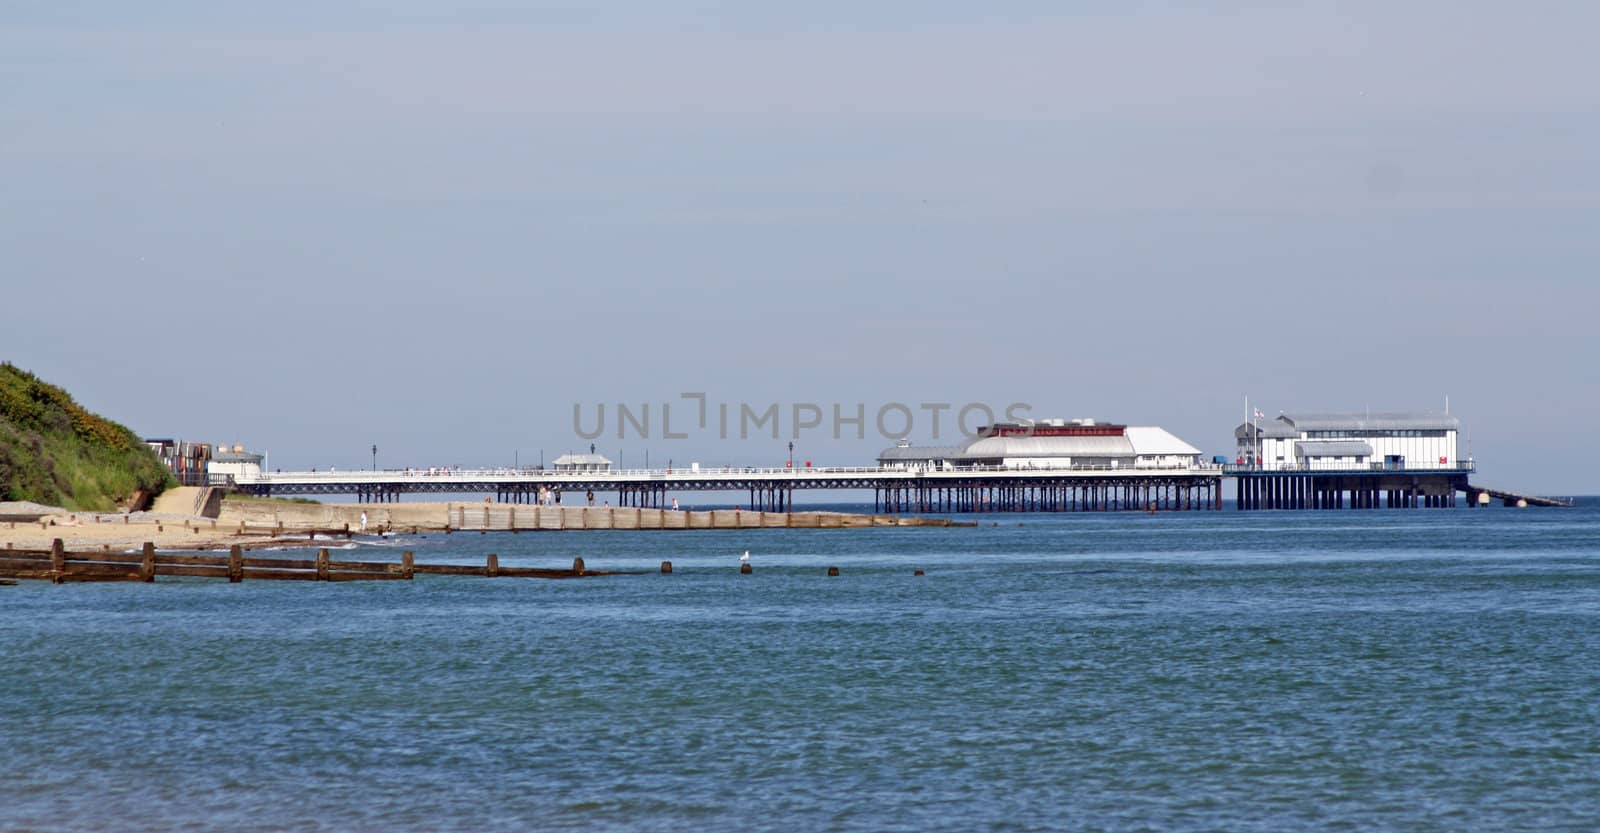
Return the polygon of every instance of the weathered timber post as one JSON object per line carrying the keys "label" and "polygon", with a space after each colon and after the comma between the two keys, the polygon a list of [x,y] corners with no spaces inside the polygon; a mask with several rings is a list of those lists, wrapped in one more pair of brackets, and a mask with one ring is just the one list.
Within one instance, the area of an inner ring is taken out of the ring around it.
{"label": "weathered timber post", "polygon": [[572,570],[579,575],[584,575],[586,571],[586,565],[582,557],[576,557],[574,560]]}
{"label": "weathered timber post", "polygon": [[740,569],[740,573],[743,575],[753,574],[753,566],[748,562],[742,562]]}
{"label": "weathered timber post", "polygon": [[671,561],[663,561],[660,568],[660,572],[664,574],[671,574],[673,571],[673,566]]}
{"label": "weathered timber post", "polygon": [[240,546],[236,544],[231,546],[229,551],[228,572],[228,579],[230,583],[237,583],[242,582],[243,578],[244,569],[242,561],[242,551]]}
{"label": "weathered timber post", "polygon": [[414,555],[412,551],[404,551],[402,554],[401,567],[401,575],[403,579],[410,580],[414,579]]}
{"label": "weathered timber post", "polygon": [[316,560],[316,580],[321,581],[330,581],[330,575],[329,552],[326,548],[320,548],[318,552]]}
{"label": "weathered timber post", "polygon": [[51,577],[52,583],[59,584],[63,583],[65,570],[64,545],[62,539],[57,538],[52,540],[51,551]]}
{"label": "weathered timber post", "polygon": [[148,583],[154,581],[156,572],[155,567],[155,548],[153,542],[145,542],[143,545],[140,569],[140,576],[141,580]]}
{"label": "weathered timber post", "polygon": [[913,577],[921,577],[925,576],[924,570],[919,569],[914,570]]}
{"label": "weathered timber post", "polygon": [[831,566],[827,568],[826,575],[830,577],[836,577],[840,575],[840,569],[836,566]]}
{"label": "weathered timber post", "polygon": [[493,553],[488,554],[485,572],[486,576],[492,578],[499,576],[499,565],[497,555]]}
{"label": "weathered timber post", "polygon": [[348,539],[351,537],[350,526],[348,522],[343,524],[343,532],[344,536]]}

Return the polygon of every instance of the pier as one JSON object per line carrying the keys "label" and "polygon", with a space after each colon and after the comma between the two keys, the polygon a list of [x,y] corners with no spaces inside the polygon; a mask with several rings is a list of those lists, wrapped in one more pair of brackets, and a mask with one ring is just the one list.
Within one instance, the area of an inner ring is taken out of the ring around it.
{"label": "pier", "polygon": [[1498,499],[1506,506],[1572,507],[1568,501],[1485,488],[1471,483],[1469,477],[1477,470],[1472,460],[1449,464],[1405,468],[1378,466],[1309,466],[1274,470],[1245,465],[1225,466],[1226,475],[1236,480],[1236,508],[1242,511],[1261,510],[1377,509],[1454,508],[1460,505],[1459,498],[1464,495],[1466,507],[1477,507]]}
{"label": "pier", "polygon": [[1227,466],[1224,471],[1236,481],[1236,507],[1239,511],[1406,508],[1449,508],[1457,506],[1457,493],[1469,492],[1468,477],[1476,469],[1470,460],[1454,464],[1412,468],[1387,468],[1383,466],[1303,466],[1290,469],[1267,469],[1246,465]]}
{"label": "pier", "polygon": [[553,471],[536,469],[418,470],[330,472],[267,472],[232,479],[231,485],[247,493],[263,496],[354,495],[359,502],[396,502],[403,495],[464,493],[493,495],[497,503],[539,505],[542,495],[555,504],[574,497],[592,506],[596,495],[613,494],[618,507],[657,509],[665,507],[670,493],[709,492],[745,492],[750,511],[784,512],[792,508],[794,492],[809,490],[872,490],[876,512],[1062,512],[1219,510],[1222,505],[1222,466],[1206,464],[1176,466],[1114,466],[1096,465],[1040,467],[956,466],[920,468],[883,466],[857,467],[644,469],[607,471]]}

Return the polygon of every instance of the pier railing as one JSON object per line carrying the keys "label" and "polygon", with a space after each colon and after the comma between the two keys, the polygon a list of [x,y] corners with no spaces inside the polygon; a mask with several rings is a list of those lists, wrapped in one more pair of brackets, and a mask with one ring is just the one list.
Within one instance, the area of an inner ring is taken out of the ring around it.
{"label": "pier railing", "polygon": [[1476,471],[1475,461],[1469,459],[1445,463],[1414,462],[1410,461],[1398,466],[1382,462],[1362,463],[1332,463],[1264,465],[1254,464],[1228,464],[1221,466],[1224,475],[1248,474],[1380,473],[1404,474],[1409,473],[1470,473]]}
{"label": "pier railing", "polygon": [[696,468],[613,469],[605,470],[559,470],[528,468],[447,468],[380,470],[347,470],[274,472],[233,478],[236,483],[255,485],[316,482],[360,483],[495,481],[559,483],[564,480],[664,481],[727,477],[756,477],[775,480],[821,478],[844,476],[870,477],[877,476],[902,477],[921,474],[945,475],[962,474],[1084,472],[1129,473],[1172,472],[1221,474],[1225,467],[1212,463],[1194,463],[1178,465],[1133,464],[1076,464],[1057,466],[1024,465],[1020,466],[953,465],[769,467],[703,466]]}

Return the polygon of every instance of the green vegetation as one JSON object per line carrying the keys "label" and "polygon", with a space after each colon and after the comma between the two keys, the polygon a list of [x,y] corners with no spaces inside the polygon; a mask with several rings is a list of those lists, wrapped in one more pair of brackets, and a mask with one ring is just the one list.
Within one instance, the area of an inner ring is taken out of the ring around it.
{"label": "green vegetation", "polygon": [[100,511],[112,510],[142,488],[155,495],[176,481],[152,451],[128,428],[84,410],[65,391],[7,363],[0,363],[0,500],[22,500],[79,510]]}

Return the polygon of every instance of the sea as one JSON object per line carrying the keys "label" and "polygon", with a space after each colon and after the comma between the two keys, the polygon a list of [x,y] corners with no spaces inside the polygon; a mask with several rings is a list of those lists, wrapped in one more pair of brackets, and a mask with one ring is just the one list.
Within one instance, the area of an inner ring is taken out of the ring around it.
{"label": "sea", "polygon": [[978,527],[459,534],[356,539],[334,557],[479,564],[493,551],[503,564],[637,572],[566,580],[426,576],[407,582],[321,583],[163,579],[156,583],[0,586],[0,831],[1497,831],[1600,830],[1600,499],[1572,508],[1160,513],[971,515]]}

